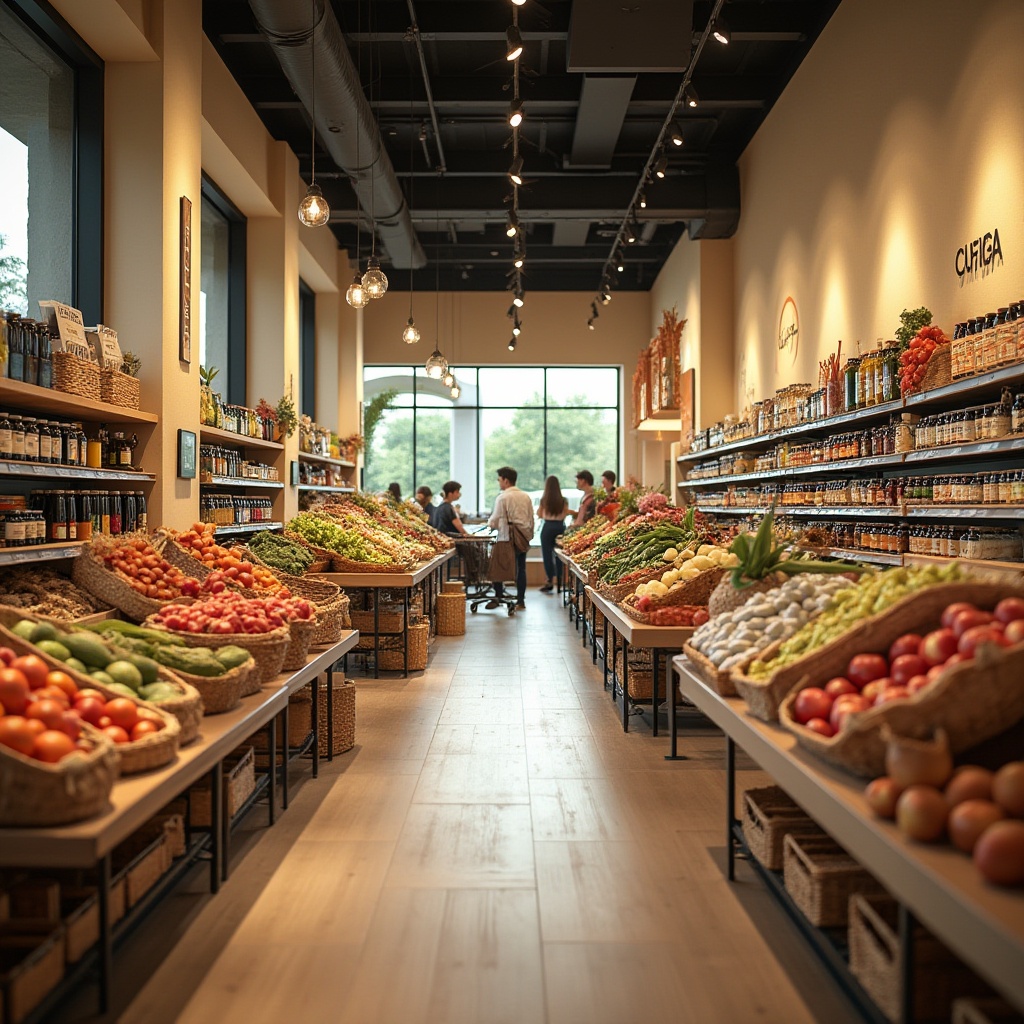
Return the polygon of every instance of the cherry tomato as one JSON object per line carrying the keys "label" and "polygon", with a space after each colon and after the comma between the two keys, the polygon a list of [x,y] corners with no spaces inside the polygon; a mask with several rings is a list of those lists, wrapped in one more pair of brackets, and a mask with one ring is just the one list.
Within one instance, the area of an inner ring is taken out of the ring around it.
{"label": "cherry tomato", "polygon": [[147,735],[160,731],[156,723],[146,719],[140,719],[131,730],[130,737],[132,741],[138,740]]}
{"label": "cherry tomato", "polygon": [[22,715],[30,700],[30,689],[27,680],[24,675],[16,670],[4,669],[0,671],[0,701],[8,714]]}
{"label": "cherry tomato", "polygon": [[115,744],[121,744],[129,742],[130,738],[128,732],[120,726],[114,725],[109,725],[101,731]]}
{"label": "cherry tomato", "polygon": [[55,670],[48,673],[46,679],[46,687],[57,687],[64,691],[71,700],[75,700],[79,689],[72,677],[65,671]]}
{"label": "cherry tomato", "polygon": [[23,673],[31,689],[38,689],[46,685],[46,679],[50,669],[46,662],[41,658],[35,655],[27,655],[16,658],[12,663],[10,667]]}

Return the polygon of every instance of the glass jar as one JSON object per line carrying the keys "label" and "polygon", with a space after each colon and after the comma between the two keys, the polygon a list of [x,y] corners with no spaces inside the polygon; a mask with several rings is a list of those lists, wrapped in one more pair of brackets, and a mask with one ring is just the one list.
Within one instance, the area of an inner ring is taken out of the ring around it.
{"label": "glass jar", "polygon": [[29,462],[39,462],[40,454],[40,442],[38,422],[35,417],[25,417],[22,420],[24,428],[25,440],[24,459]]}
{"label": "glass jar", "polygon": [[878,355],[877,351],[872,351],[862,358],[859,371],[860,389],[860,407],[869,407],[877,404],[878,400],[875,388],[876,376],[876,370],[878,366]]}
{"label": "glass jar", "polygon": [[13,455],[11,429],[11,423],[7,412],[0,412],[0,460],[12,460]]}
{"label": "glass jar", "polygon": [[883,349],[882,356],[882,394],[881,401],[886,402],[897,400],[900,396],[899,383],[899,375],[900,367],[898,345],[890,344]]}
{"label": "glass jar", "polygon": [[994,438],[999,438],[1007,436],[1010,432],[1011,428],[1011,411],[1009,407],[1002,404],[992,406],[991,427],[991,436]]}
{"label": "glass jar", "polygon": [[1011,432],[1015,434],[1024,432],[1024,393],[1016,395],[1011,411]]}

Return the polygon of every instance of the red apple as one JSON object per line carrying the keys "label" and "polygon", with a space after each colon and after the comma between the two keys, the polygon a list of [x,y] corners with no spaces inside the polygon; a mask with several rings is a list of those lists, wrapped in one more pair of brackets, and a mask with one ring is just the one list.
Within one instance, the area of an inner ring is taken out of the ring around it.
{"label": "red apple", "polygon": [[941,625],[945,628],[952,628],[956,615],[965,610],[977,610],[973,604],[966,602],[957,602],[949,605],[944,609],[941,618]]}
{"label": "red apple", "polygon": [[843,694],[855,694],[861,692],[854,684],[844,677],[836,677],[828,681],[824,688],[825,693],[829,694],[833,699]]}
{"label": "red apple", "polygon": [[922,637],[915,633],[908,633],[899,637],[891,644],[888,652],[888,656],[890,663],[902,655],[909,654],[918,655]]}
{"label": "red apple", "polygon": [[910,679],[906,685],[908,692],[913,695],[930,685],[932,680],[928,678],[928,675],[916,675]]}
{"label": "red apple", "polygon": [[793,714],[798,723],[805,724],[813,718],[827,718],[833,705],[833,698],[823,690],[817,687],[809,687],[800,691],[795,698],[793,706]]}
{"label": "red apple", "polygon": [[869,682],[863,689],[860,694],[872,704],[882,692],[892,685],[892,680],[888,677]]}
{"label": "red apple", "polygon": [[844,695],[836,699],[829,715],[829,723],[837,733],[842,730],[843,725],[850,714],[868,710],[871,705],[862,695]]}
{"label": "red apple", "polygon": [[917,675],[924,674],[928,669],[929,665],[923,658],[915,654],[904,654],[897,657],[892,663],[889,674],[895,684],[899,686],[905,686],[909,679]]}
{"label": "red apple", "polygon": [[906,686],[890,686],[877,697],[874,702],[874,706],[879,706],[894,700],[906,699],[910,696],[910,692]]}
{"label": "red apple", "polygon": [[968,630],[980,626],[987,625],[993,621],[992,613],[975,609],[962,611],[954,617],[952,628],[954,633],[958,639]]}
{"label": "red apple", "polygon": [[1024,620],[1024,599],[1015,597],[1009,597],[1002,600],[998,603],[994,611],[995,619],[1005,624],[1009,624],[1016,621]]}
{"label": "red apple", "polygon": [[1012,621],[1005,626],[1004,633],[1005,638],[1011,645],[1015,645],[1024,642],[1024,619],[1017,619]]}
{"label": "red apple", "polygon": [[961,634],[958,643],[958,653],[962,653],[970,657],[974,656],[977,648],[984,644],[991,644],[1004,647],[1009,645],[1003,633],[986,625],[971,626]]}
{"label": "red apple", "polygon": [[943,628],[929,633],[924,637],[919,649],[920,656],[931,666],[944,664],[957,650],[957,637],[951,628]]}
{"label": "red apple", "polygon": [[830,724],[824,718],[813,718],[804,724],[810,730],[826,738],[830,738],[835,735],[835,732]]}
{"label": "red apple", "polygon": [[0,659],[5,667],[9,667],[18,655],[10,648],[5,646],[0,648]]}
{"label": "red apple", "polygon": [[860,654],[852,657],[847,670],[846,677],[856,686],[862,689],[866,684],[876,679],[883,678],[889,674],[888,663],[884,656],[876,654]]}

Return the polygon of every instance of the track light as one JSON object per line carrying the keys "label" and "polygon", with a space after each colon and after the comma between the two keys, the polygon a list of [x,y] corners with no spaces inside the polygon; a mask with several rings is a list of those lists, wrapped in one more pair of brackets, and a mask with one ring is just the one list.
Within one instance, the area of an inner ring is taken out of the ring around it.
{"label": "track light", "polygon": [[512,100],[509,106],[508,117],[508,122],[509,126],[515,128],[520,126],[524,118],[524,109],[522,100],[517,98]]}
{"label": "track light", "polygon": [[523,185],[522,171],[523,167],[523,156],[517,155],[513,161],[508,173],[510,179],[514,185],[519,186]]}
{"label": "track light", "polygon": [[509,211],[506,231],[506,235],[511,238],[517,235],[519,228],[519,223],[517,214],[515,210]]}
{"label": "track light", "polygon": [[525,251],[520,248],[515,251],[514,255],[513,266],[517,269],[521,269],[525,262]]}
{"label": "track light", "polygon": [[606,286],[599,295],[599,299],[602,305],[608,305],[611,301],[612,296],[609,288]]}
{"label": "track light", "polygon": [[516,338],[514,337],[509,340],[507,347],[510,352],[514,352],[516,348]]}
{"label": "track light", "polygon": [[681,127],[677,121],[673,121],[670,127],[670,138],[674,146],[678,147],[682,147],[685,141]]}
{"label": "track light", "polygon": [[659,179],[663,179],[666,177],[668,162],[667,157],[663,152],[657,160],[654,166],[654,175]]}
{"label": "track light", "polygon": [[641,209],[647,209],[647,202],[645,193],[641,191],[639,198],[639,204],[638,204]]}
{"label": "track light", "polygon": [[596,330],[593,317],[587,320],[587,326],[590,331]]}
{"label": "track light", "polygon": [[512,332],[513,336],[518,337],[522,330],[522,326],[517,315],[514,319]]}
{"label": "track light", "polygon": [[626,242],[631,245],[637,241],[637,231],[636,222],[632,219],[630,219],[627,226],[626,233]]}
{"label": "track light", "polygon": [[688,107],[693,108],[697,107],[699,100],[698,94],[692,84],[693,83],[688,83],[683,92],[684,101]]}
{"label": "track light", "polygon": [[522,291],[517,289],[514,296],[513,301],[513,306],[517,308],[522,308],[524,305],[524,299]]}
{"label": "track light", "polygon": [[506,54],[506,60],[511,62],[519,58],[523,51],[523,44],[521,36],[517,26],[513,25],[506,30],[507,51]]}
{"label": "track light", "polygon": [[624,272],[624,261],[621,252],[618,252],[615,257],[615,263],[617,272],[621,273]]}
{"label": "track light", "polygon": [[723,16],[719,15],[712,25],[712,35],[721,45],[728,45],[731,41],[731,31],[726,21]]}

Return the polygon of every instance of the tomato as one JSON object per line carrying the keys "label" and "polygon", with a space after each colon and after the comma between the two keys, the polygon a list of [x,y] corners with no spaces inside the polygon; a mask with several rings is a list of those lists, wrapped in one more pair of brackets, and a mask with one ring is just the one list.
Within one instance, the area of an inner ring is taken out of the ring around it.
{"label": "tomato", "polygon": [[110,725],[102,729],[105,736],[110,740],[116,744],[121,744],[129,742],[130,738],[128,732],[122,727],[115,725]]}
{"label": "tomato", "polygon": [[46,662],[36,655],[26,655],[17,658],[12,662],[10,667],[23,673],[31,689],[38,689],[46,685],[46,678],[50,670]]}
{"label": "tomato", "polygon": [[81,734],[81,719],[77,713],[73,711],[66,711],[63,718],[63,723],[62,730],[73,739],[77,740]]}
{"label": "tomato", "polygon": [[138,712],[137,705],[127,698],[115,698],[107,702],[105,709],[106,716],[110,718],[112,725],[119,726],[129,732],[138,720]]}
{"label": "tomato", "polygon": [[845,677],[836,677],[829,680],[824,687],[824,691],[834,699],[843,694],[853,694],[859,692],[858,688]]}
{"label": "tomato", "polygon": [[891,644],[888,653],[888,657],[891,664],[899,656],[908,654],[917,655],[922,639],[921,635],[914,633],[908,633],[899,637]]}
{"label": "tomato", "polygon": [[154,722],[143,719],[137,722],[131,731],[130,737],[132,741],[138,740],[147,735],[155,733],[159,731],[158,727]]}
{"label": "tomato", "polygon": [[1005,647],[1010,645],[1001,631],[986,625],[970,626],[961,633],[958,643],[958,652],[972,658],[978,647],[987,644]]}
{"label": "tomato", "polygon": [[826,738],[830,738],[835,735],[835,731],[829,723],[824,718],[812,718],[805,723],[806,728]]}
{"label": "tomato", "polygon": [[947,606],[944,610],[941,617],[941,625],[945,628],[952,628],[955,617],[962,611],[971,610],[976,610],[975,606],[967,602],[956,602]]}
{"label": "tomato", "polygon": [[710,616],[707,609],[701,608],[694,613],[693,620],[693,625],[698,626],[702,625],[709,621]]}
{"label": "tomato", "polygon": [[8,714],[22,715],[30,700],[30,691],[28,682],[24,675],[16,670],[2,669],[0,673],[0,701]]}
{"label": "tomato", "polygon": [[74,709],[81,719],[93,725],[98,725],[101,717],[105,715],[105,702],[101,699],[86,697],[76,701]]}
{"label": "tomato", "polygon": [[55,700],[45,698],[41,700],[36,700],[29,704],[25,714],[27,718],[36,719],[44,723],[47,729],[54,730],[63,729],[63,718],[66,708],[63,704]]}
{"label": "tomato", "polygon": [[979,626],[984,626],[994,621],[991,613],[974,609],[960,611],[953,620],[952,629],[958,639],[969,629]]}
{"label": "tomato", "polygon": [[148,708],[138,707],[138,719],[141,721],[151,721],[160,729],[164,728],[164,723],[163,719],[159,713]]}
{"label": "tomato", "polygon": [[46,683],[47,687],[57,687],[64,691],[72,701],[76,698],[78,691],[78,686],[69,674],[59,670],[55,670],[48,673],[46,679]]}
{"label": "tomato", "polygon": [[1018,620],[1024,619],[1024,599],[1020,598],[1011,597],[1004,599],[998,603],[994,611],[995,618],[999,621],[1005,624]]}
{"label": "tomato", "polygon": [[890,671],[891,679],[899,686],[905,686],[909,680],[915,676],[924,674],[928,671],[929,665],[926,660],[915,654],[903,654],[898,656],[893,660]]}
{"label": "tomato", "polygon": [[846,676],[854,685],[862,689],[865,685],[876,679],[883,678],[889,674],[889,667],[886,658],[877,654],[860,654],[852,658],[847,669]]}
{"label": "tomato", "polygon": [[33,700],[51,699],[55,700],[62,704],[65,708],[70,708],[72,701],[64,690],[55,686],[46,686],[31,692]]}
{"label": "tomato", "polygon": [[9,666],[16,659],[17,655],[11,648],[4,646],[0,648],[0,662],[2,662],[4,666]]}
{"label": "tomato", "polygon": [[65,732],[51,729],[44,732],[35,738],[32,754],[35,759],[48,763],[56,763],[75,751],[75,741],[69,736]]}
{"label": "tomato", "polygon": [[19,715],[6,715],[0,719],[0,744],[27,756],[31,754],[35,740],[34,732],[28,725],[28,720]]}
{"label": "tomato", "polygon": [[833,697],[818,687],[807,687],[798,693],[793,703],[793,716],[800,724],[805,724],[813,718],[827,719],[833,705]]}
{"label": "tomato", "polygon": [[79,690],[74,699],[76,703],[81,700],[88,698],[92,699],[96,699],[105,704],[107,698],[102,692],[94,688],[84,688]]}

